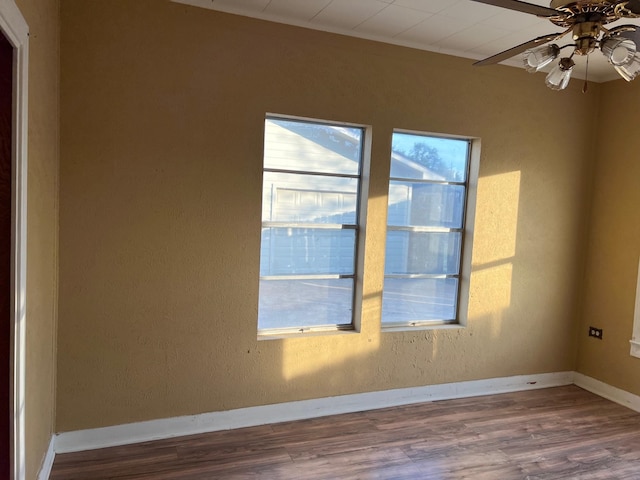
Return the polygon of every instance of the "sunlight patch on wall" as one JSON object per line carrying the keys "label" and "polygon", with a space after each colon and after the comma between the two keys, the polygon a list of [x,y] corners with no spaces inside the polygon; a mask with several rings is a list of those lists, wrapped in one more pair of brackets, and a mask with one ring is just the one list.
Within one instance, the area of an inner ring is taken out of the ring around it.
{"label": "sunlight patch on wall", "polygon": [[502,325],[502,313],[511,306],[514,260],[516,251],[521,175],[519,170],[480,178],[478,186],[478,206],[476,214],[476,234],[474,242],[473,263],[471,279],[469,319],[484,319],[491,330],[492,337],[500,336]]}
{"label": "sunlight patch on wall", "polygon": [[478,201],[476,215],[476,234],[474,240],[473,266],[481,268],[489,264],[513,258],[516,252],[516,245],[521,175],[521,171],[514,171],[480,178],[478,184]]}
{"label": "sunlight patch on wall", "polygon": [[302,377],[314,375],[331,376],[344,374],[344,369],[349,369],[349,364],[355,359],[365,357],[379,350],[381,341],[379,322],[373,321],[380,318],[381,304],[381,286],[371,292],[363,294],[362,315],[366,320],[362,324],[366,327],[358,332],[340,332],[284,339],[282,349],[282,375],[285,380],[292,380]]}
{"label": "sunlight patch on wall", "polygon": [[512,289],[513,267],[512,263],[506,263],[477,271],[472,274],[472,280],[470,310],[470,319],[476,319],[481,318],[489,320],[492,336],[499,336],[501,327],[502,312],[510,307],[511,301]]}
{"label": "sunlight patch on wall", "polygon": [[323,381],[331,381],[325,377],[344,374],[343,369],[349,369],[349,365],[352,360],[368,355],[378,350],[380,343],[380,335],[363,337],[357,334],[344,333],[340,334],[284,340],[282,364],[282,375],[285,380],[293,380],[300,377],[316,375],[323,376]]}

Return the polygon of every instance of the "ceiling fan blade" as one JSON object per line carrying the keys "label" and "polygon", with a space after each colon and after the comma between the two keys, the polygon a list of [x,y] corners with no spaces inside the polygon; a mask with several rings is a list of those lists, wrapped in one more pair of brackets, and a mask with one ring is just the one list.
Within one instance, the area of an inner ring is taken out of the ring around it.
{"label": "ceiling fan blade", "polygon": [[608,35],[618,35],[622,33],[623,32],[627,32],[632,33],[638,31],[640,28],[640,26],[631,24],[626,24],[624,25],[620,25],[613,28],[607,29],[606,31]]}
{"label": "ceiling fan blade", "polygon": [[553,33],[548,35],[542,36],[521,44],[480,61],[474,63],[473,66],[482,66],[495,64],[512,57],[527,50],[528,49],[543,44],[560,37],[564,34]]}
{"label": "ceiling fan blade", "polygon": [[[640,27],[633,25],[627,25],[628,28],[623,30],[618,34],[621,36],[631,40],[635,43],[637,48],[640,50]],[[612,33],[613,31],[616,29],[612,29]],[[635,27],[633,29],[630,27]]]}
{"label": "ceiling fan blade", "polygon": [[630,40],[634,42],[638,51],[640,52],[640,26],[631,24],[621,25],[607,30],[607,36],[612,37],[622,37]]}
{"label": "ceiling fan blade", "polygon": [[622,36],[630,39],[634,41],[639,48],[640,46],[640,26],[631,24],[621,25],[607,30],[607,35],[612,36]]}
{"label": "ceiling fan blade", "polygon": [[637,15],[640,15],[640,0],[631,0],[624,2],[619,2],[622,3],[626,3],[625,7],[624,8]]}
{"label": "ceiling fan blade", "polygon": [[[470,0],[480,3],[482,3],[513,10],[538,16],[543,17],[550,17],[560,15],[563,13],[554,9],[516,0]],[[633,0],[628,3],[636,3],[640,4],[640,0]]]}

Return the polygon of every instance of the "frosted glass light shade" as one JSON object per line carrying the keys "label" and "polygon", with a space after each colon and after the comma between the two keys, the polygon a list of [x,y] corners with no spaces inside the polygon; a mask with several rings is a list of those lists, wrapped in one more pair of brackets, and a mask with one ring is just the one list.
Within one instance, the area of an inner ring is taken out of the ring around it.
{"label": "frosted glass light shade", "polygon": [[636,54],[636,45],[632,40],[621,37],[608,37],[603,40],[601,44],[601,49],[604,54],[612,65],[617,66],[622,66],[631,62]]}
{"label": "frosted glass light shade", "polygon": [[614,67],[619,74],[627,81],[631,81],[636,78],[640,72],[640,55],[636,54],[631,59],[629,62],[623,65],[614,65]]}
{"label": "frosted glass light shade", "polygon": [[575,67],[575,62],[570,58],[566,57],[561,59],[559,63],[550,71],[545,80],[546,85],[553,90],[562,90],[566,88],[569,82],[574,65]]}
{"label": "frosted glass light shade", "polygon": [[560,50],[558,46],[554,44],[549,45],[545,45],[524,51],[524,63],[526,70],[530,73],[534,73],[543,68],[555,59],[558,55]]}

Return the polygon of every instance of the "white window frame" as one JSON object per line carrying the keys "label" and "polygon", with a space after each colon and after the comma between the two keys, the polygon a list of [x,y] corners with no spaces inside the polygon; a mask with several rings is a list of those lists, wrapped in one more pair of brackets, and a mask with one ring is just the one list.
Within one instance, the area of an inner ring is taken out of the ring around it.
{"label": "white window frame", "polygon": [[631,341],[630,339],[631,348],[630,355],[635,357],[640,358],[640,261],[639,261],[637,282],[634,314],[633,333]]}
{"label": "white window frame", "polygon": [[[359,332],[361,325],[362,299],[362,283],[364,263],[364,224],[366,217],[366,208],[368,197],[368,183],[370,163],[371,135],[371,127],[363,125],[345,122],[267,113],[264,119],[286,120],[312,124],[361,129],[362,133],[361,148],[358,174],[352,176],[339,174],[334,176],[357,178],[358,185],[356,195],[356,217],[355,224],[340,224],[342,228],[353,229],[355,233],[354,246],[354,270],[352,275],[307,275],[308,278],[353,278],[352,313],[349,324],[343,324],[316,326],[295,326],[283,328],[276,328],[258,329],[258,339],[262,340],[331,332]],[[263,166],[263,173],[268,172],[311,174],[319,174],[313,171],[291,170],[267,168]],[[308,228],[308,224],[292,222],[287,222],[289,227],[294,228],[299,227]],[[261,228],[273,226],[274,222],[267,222],[261,221]],[[282,278],[293,279],[298,275],[291,275]],[[323,225],[319,228],[326,228],[337,225]],[[261,280],[270,278],[261,276]],[[283,222],[278,226],[285,226]]]}
{"label": "white window frame", "polygon": [[11,361],[10,369],[11,381],[11,438],[10,479],[15,480],[24,480],[26,473],[25,418],[26,348],[26,273],[27,251],[27,187],[28,93],[29,29],[24,18],[13,0],[0,1],[0,29],[13,48],[13,97],[12,128],[12,194],[13,198],[11,236],[12,245],[11,260]]}
{"label": "white window frame", "polygon": [[[408,130],[394,129],[393,133],[399,133],[422,136],[467,141],[469,145],[467,171],[467,176],[465,184],[466,190],[466,197],[463,212],[463,224],[460,230],[462,235],[461,242],[460,263],[456,304],[455,319],[450,321],[428,320],[394,324],[381,322],[381,331],[386,332],[413,330],[462,328],[467,327],[473,244],[477,191],[479,172],[480,152],[481,142],[478,138]],[[390,182],[396,178],[389,176]]]}

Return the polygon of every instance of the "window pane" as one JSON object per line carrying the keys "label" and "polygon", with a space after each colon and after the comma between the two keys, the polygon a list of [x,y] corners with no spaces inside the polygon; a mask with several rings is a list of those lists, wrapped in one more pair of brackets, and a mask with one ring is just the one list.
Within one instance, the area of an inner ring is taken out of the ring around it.
{"label": "window pane", "polygon": [[358,175],[361,155],[361,149],[363,130],[359,128],[355,128],[317,124],[306,122],[278,119],[266,119],[265,124],[265,141],[264,168],[314,172],[327,172]]}
{"label": "window pane", "polygon": [[288,275],[341,274],[349,275],[354,273],[355,230],[349,229],[279,228],[262,228],[260,276]]}
{"label": "window pane", "polygon": [[456,319],[456,300],[458,288],[458,279],[454,278],[422,279],[399,278],[384,278],[382,323],[399,323],[403,324],[422,321],[451,320]]}
{"label": "window pane", "polygon": [[344,325],[351,324],[352,315],[353,285],[353,279],[331,279],[327,280],[261,280],[259,294],[259,309],[258,328],[262,330],[276,328],[292,328]]}
{"label": "window pane", "polygon": [[409,325],[424,322],[447,322],[456,320],[459,277],[461,273],[461,257],[466,203],[470,141],[466,139],[441,138],[424,135],[394,132],[392,140],[391,166],[388,201],[388,221],[385,266],[385,281],[383,289],[383,311],[382,320],[385,325]]}
{"label": "window pane", "polygon": [[424,226],[454,228],[462,228],[465,197],[465,187],[461,185],[450,185],[396,181],[391,181],[389,187],[388,225],[401,226]]}
{"label": "window pane", "polygon": [[398,178],[421,179],[452,182],[466,182],[468,152],[469,144],[467,140],[449,139],[402,133],[393,133],[392,143],[391,177]]}
{"label": "window pane", "polygon": [[387,235],[385,274],[446,274],[457,275],[459,271],[461,234],[457,232],[447,233],[434,233],[399,231],[390,230]]}
{"label": "window pane", "polygon": [[263,198],[262,221],[287,222],[299,222],[328,224],[356,224],[358,178],[332,177],[317,175],[264,172],[263,183]]}
{"label": "window pane", "polygon": [[352,325],[359,213],[360,175],[363,150],[364,128],[276,118],[266,118],[265,123],[259,306],[259,329],[263,331],[282,328],[302,330],[308,327]]}

